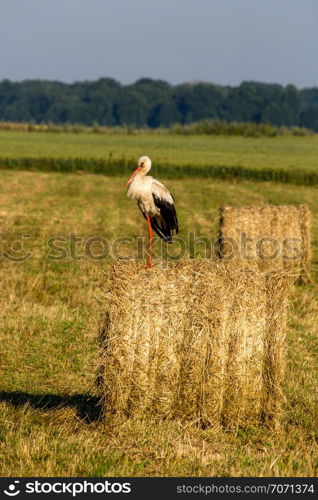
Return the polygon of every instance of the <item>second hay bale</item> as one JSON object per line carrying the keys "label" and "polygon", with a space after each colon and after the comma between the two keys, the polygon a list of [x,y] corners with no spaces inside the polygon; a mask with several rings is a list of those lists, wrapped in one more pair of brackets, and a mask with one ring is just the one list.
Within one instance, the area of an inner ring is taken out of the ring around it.
{"label": "second hay bale", "polygon": [[205,260],[186,260],[167,264],[159,263],[149,271],[144,270],[140,264],[135,262],[115,262],[110,275],[110,287],[106,299],[104,320],[101,332],[101,386],[106,411],[130,415],[150,414],[159,418],[179,417],[207,424],[243,425],[273,418],[280,412],[282,376],[283,372],[286,313],[286,301],[291,282],[285,275],[276,272],[265,275],[255,271],[238,271],[229,266]]}
{"label": "second hay bale", "polygon": [[263,205],[234,207],[230,206],[221,206],[220,213],[219,251],[221,259],[230,261],[243,267],[256,265],[262,271],[279,268],[283,268],[298,278],[298,284],[306,284],[310,283],[311,261],[311,215],[308,205],[304,204],[299,206],[285,205]]}

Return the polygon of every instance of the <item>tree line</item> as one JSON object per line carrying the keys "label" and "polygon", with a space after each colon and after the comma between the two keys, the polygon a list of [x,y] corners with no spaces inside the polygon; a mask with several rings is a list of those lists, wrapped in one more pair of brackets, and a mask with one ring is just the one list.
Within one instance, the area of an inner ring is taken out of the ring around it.
{"label": "tree line", "polygon": [[4,80],[0,82],[0,121],[59,124],[76,123],[90,126],[96,124],[109,127],[126,125],[148,128],[169,127],[174,124],[186,125],[204,120],[216,120],[228,122],[267,124],[290,127],[303,127],[318,131],[318,87],[299,90],[293,85],[268,84],[250,81],[244,82],[238,86],[221,86],[208,83],[188,83],[174,86],[164,81],[143,78],[130,85],[123,85],[111,78],[102,78],[96,81],[83,81],[69,84],[57,81],[35,80],[27,80],[19,82]]}

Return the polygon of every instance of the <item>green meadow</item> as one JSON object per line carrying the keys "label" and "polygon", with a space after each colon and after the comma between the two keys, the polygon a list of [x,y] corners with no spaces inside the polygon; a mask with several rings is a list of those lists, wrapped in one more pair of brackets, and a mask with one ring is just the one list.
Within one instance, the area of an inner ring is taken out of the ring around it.
{"label": "green meadow", "polygon": [[19,157],[62,157],[97,158],[132,159],[137,158],[142,154],[146,154],[153,158],[154,162],[168,163],[174,165],[185,165],[192,164],[197,165],[218,164],[228,166],[245,166],[251,168],[269,168],[300,169],[314,171],[318,169],[318,136],[296,137],[292,136],[251,138],[227,136],[223,136],[146,134],[131,135],[127,134],[107,134],[81,133],[75,134],[69,133],[23,132],[1,131],[0,136],[0,156]]}
{"label": "green meadow", "polygon": [[195,135],[141,134],[132,135],[126,134],[62,133],[42,132],[0,131],[0,158],[70,158],[116,160],[133,161],[142,154],[146,154],[153,158],[154,163],[165,164],[173,166],[197,166],[218,165],[228,167],[243,167],[255,170],[270,169],[282,169],[288,171],[298,170],[317,173],[318,165],[318,136],[297,137],[293,136],[248,138],[242,137]]}

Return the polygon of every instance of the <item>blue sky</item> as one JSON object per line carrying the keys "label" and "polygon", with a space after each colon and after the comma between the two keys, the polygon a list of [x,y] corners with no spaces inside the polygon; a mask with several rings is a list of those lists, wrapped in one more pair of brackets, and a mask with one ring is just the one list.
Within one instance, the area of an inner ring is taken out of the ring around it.
{"label": "blue sky", "polygon": [[54,79],[71,82],[77,80],[91,80],[103,77],[112,77],[124,83],[130,83],[141,77],[149,77],[163,79],[175,84],[187,81],[206,81],[222,84],[236,85],[245,79],[286,84],[293,83],[299,87],[318,86],[318,0],[51,0],[0,0],[0,79],[20,80],[33,78]]}

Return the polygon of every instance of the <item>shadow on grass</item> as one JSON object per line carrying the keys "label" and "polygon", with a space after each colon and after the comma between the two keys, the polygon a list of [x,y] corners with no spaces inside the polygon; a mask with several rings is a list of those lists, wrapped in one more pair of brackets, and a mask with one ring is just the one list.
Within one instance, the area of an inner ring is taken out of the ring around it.
{"label": "shadow on grass", "polygon": [[48,411],[70,407],[75,409],[78,417],[87,423],[95,422],[101,419],[102,413],[102,407],[101,400],[97,397],[87,394],[60,395],[48,394],[38,395],[25,392],[15,391],[12,392],[0,391],[0,402],[7,402],[17,408],[28,404],[34,409],[48,412]]}

